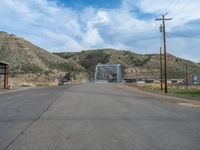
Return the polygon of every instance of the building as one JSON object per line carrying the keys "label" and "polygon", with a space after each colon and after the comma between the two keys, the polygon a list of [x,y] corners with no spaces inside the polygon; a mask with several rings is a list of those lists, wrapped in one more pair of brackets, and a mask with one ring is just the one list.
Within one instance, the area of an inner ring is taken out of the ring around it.
{"label": "building", "polygon": [[0,75],[3,76],[3,87],[6,89],[8,89],[8,80],[9,68],[9,64],[5,62],[0,61]]}
{"label": "building", "polygon": [[[184,79],[172,79],[170,80],[171,84],[184,84]],[[169,82],[168,81],[168,83],[169,83]]]}
{"label": "building", "polygon": [[190,85],[196,85],[200,84],[200,74],[190,74],[192,75],[188,75],[188,79],[185,80],[186,85],[188,81],[189,86]]}

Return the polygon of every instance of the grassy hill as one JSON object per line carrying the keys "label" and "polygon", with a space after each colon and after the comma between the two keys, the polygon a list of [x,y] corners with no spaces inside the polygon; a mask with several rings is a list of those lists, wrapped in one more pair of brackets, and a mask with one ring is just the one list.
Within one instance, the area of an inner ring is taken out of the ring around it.
{"label": "grassy hill", "polygon": [[64,59],[56,55],[52,54],[45,50],[37,46],[22,38],[20,38],[12,34],[9,34],[5,32],[0,32],[0,60],[3,61],[8,62],[10,65],[10,71],[13,76],[17,74],[39,73],[44,73],[46,74],[51,73],[56,70],[58,71],[69,72],[80,72],[85,70],[78,64],[72,61]]}
{"label": "grassy hill", "polygon": [[[94,77],[95,67],[98,64],[121,64],[123,73],[123,78],[143,78],[147,79],[151,78],[158,79],[160,75],[159,71],[160,63],[159,54],[149,54],[143,55],[128,51],[117,50],[113,49],[104,49],[90,50],[79,52],[54,53],[52,54],[45,50],[37,46],[22,38],[20,38],[15,35],[4,32],[0,32],[0,61],[4,61],[10,63],[10,72],[12,77],[21,74],[38,74],[41,78],[42,74],[48,77],[52,74],[66,73],[72,78],[76,78],[89,79]],[[185,75],[185,67],[187,64],[189,73],[200,73],[200,65],[196,63],[176,57],[172,55],[168,54],[167,59],[167,68],[168,78],[183,78]]]}
{"label": "grassy hill", "polygon": [[[82,66],[75,62],[70,60],[67,60],[51,53],[37,46],[22,38],[20,38],[13,34],[9,34],[5,32],[0,32],[0,61],[8,62],[10,66],[10,77],[9,81],[14,85],[19,86],[28,86],[57,85],[58,83],[57,79],[61,76],[66,76],[74,81],[78,81],[79,82],[86,78],[87,78],[85,70]],[[0,88],[2,85],[2,80],[0,75]]]}
{"label": "grassy hill", "polygon": [[[147,54],[143,55],[135,53],[128,51],[123,51],[111,49],[100,49],[96,50],[91,50],[72,53],[74,52],[64,53],[53,53],[61,57],[66,59],[66,60],[75,62],[84,67],[86,71],[89,75],[89,77],[93,77],[94,76],[95,66],[100,63],[101,64],[120,64],[122,65],[123,77],[126,78],[143,78],[147,79],[152,78],[159,79],[160,73],[159,68],[160,70],[160,55],[158,54]],[[188,60],[182,59],[169,54],[167,56],[167,73],[169,78],[184,78],[185,74],[185,66],[188,65],[188,72],[191,73],[200,73],[200,66],[196,63],[192,62]]]}

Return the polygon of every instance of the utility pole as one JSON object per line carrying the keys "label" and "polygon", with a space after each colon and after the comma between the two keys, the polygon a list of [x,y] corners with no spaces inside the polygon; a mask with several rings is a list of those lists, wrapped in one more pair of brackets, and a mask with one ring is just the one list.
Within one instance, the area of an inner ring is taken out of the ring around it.
{"label": "utility pole", "polygon": [[189,65],[185,64],[186,70],[186,75],[185,73],[186,79],[186,85],[188,88],[188,66]]}
{"label": "utility pole", "polygon": [[161,90],[163,90],[163,75],[162,62],[162,48],[160,46],[160,78]]}
{"label": "utility pole", "polygon": [[165,18],[165,15],[162,15],[162,18],[158,18],[154,20],[157,21],[162,21],[163,26],[162,27],[163,31],[162,29],[163,33],[163,37],[164,45],[164,66],[165,80],[165,93],[169,92],[168,91],[167,86],[167,59],[166,44],[166,34],[165,25],[165,21],[170,20],[172,20],[172,18]]}

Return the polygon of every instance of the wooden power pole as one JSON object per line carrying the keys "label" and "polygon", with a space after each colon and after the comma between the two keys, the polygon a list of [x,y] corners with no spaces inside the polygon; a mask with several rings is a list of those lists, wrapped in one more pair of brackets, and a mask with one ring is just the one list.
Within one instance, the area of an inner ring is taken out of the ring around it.
{"label": "wooden power pole", "polygon": [[160,78],[161,90],[163,90],[163,70],[162,67],[163,69],[162,64],[162,48],[160,46]]}
{"label": "wooden power pole", "polygon": [[166,37],[165,22],[167,20],[173,20],[170,18],[165,18],[165,15],[162,15],[162,18],[158,18],[154,20],[158,21],[162,21],[162,30],[163,34],[164,48],[164,67],[165,81],[165,93],[169,92],[168,91],[167,86],[167,59],[166,44]]}
{"label": "wooden power pole", "polygon": [[186,77],[186,84],[188,88],[188,83],[189,85],[188,80],[188,66],[189,65],[185,64],[186,70],[185,77],[186,75],[185,79]]}

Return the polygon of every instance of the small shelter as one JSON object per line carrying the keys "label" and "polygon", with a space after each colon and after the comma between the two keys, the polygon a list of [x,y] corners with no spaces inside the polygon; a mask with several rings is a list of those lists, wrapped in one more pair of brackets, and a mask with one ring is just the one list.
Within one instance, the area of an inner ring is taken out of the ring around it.
{"label": "small shelter", "polygon": [[6,89],[8,89],[8,80],[9,68],[9,64],[5,62],[1,61],[0,62],[0,75],[3,75],[3,87]]}

